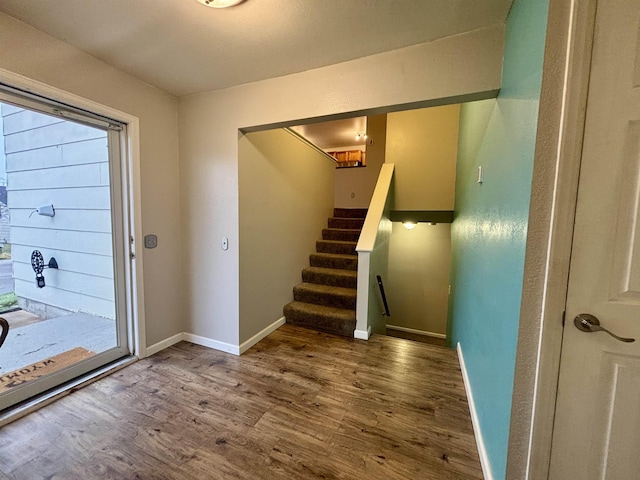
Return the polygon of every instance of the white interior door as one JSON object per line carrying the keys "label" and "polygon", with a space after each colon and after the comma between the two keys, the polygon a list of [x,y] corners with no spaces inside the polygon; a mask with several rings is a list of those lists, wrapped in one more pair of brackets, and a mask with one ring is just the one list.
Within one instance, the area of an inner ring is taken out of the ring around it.
{"label": "white interior door", "polygon": [[[600,0],[597,6],[595,34],[575,226],[552,449],[550,479],[602,479],[630,480],[640,478],[640,145],[640,0]],[[598,318],[603,326],[620,336],[636,338],[634,343],[623,342],[602,331],[590,333],[580,331],[573,323],[579,314],[591,314]]]}

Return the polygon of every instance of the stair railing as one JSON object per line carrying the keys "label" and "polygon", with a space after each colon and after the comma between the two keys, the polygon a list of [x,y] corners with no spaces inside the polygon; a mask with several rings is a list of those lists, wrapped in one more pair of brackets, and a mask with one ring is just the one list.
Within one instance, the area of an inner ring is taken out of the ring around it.
{"label": "stair railing", "polygon": [[376,289],[378,288],[376,275],[386,276],[388,268],[388,256],[392,225],[389,215],[394,206],[394,191],[393,184],[394,164],[384,163],[381,169],[368,210],[364,225],[357,244],[358,264],[356,313],[356,327],[353,337],[367,340],[372,333],[385,333],[386,323],[379,307]]}

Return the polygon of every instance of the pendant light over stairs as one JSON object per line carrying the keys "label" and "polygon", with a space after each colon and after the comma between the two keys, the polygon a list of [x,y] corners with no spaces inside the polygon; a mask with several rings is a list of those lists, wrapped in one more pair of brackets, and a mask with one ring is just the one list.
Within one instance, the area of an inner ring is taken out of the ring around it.
{"label": "pendant light over stairs", "polygon": [[322,240],[316,241],[316,252],[310,255],[310,266],[301,271],[303,282],[293,288],[294,301],[284,306],[283,311],[287,322],[304,327],[353,338],[356,322],[357,260],[356,245],[367,213],[367,209],[345,209],[335,208],[333,217],[328,219],[328,228],[322,230]]}

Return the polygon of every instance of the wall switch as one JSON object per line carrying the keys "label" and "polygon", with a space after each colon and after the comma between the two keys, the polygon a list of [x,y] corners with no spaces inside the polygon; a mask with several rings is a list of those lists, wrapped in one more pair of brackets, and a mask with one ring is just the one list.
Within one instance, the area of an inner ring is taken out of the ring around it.
{"label": "wall switch", "polygon": [[156,248],[157,246],[157,236],[153,234],[149,234],[144,237],[144,244],[145,248],[150,249]]}
{"label": "wall switch", "polygon": [[352,199],[355,198],[355,192],[351,192],[351,197]]}
{"label": "wall switch", "polygon": [[228,238],[226,237],[222,237],[221,242],[221,246],[222,250],[227,251],[229,247],[228,242]]}

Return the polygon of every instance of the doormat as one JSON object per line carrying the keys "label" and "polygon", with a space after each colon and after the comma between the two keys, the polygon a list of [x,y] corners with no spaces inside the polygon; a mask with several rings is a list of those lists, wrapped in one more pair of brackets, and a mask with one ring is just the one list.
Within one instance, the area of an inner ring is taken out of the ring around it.
{"label": "doormat", "polygon": [[96,354],[79,346],[73,349],[21,368],[8,373],[0,375],[0,393],[27,382],[52,373],[76,363],[84,359],[92,357]]}

